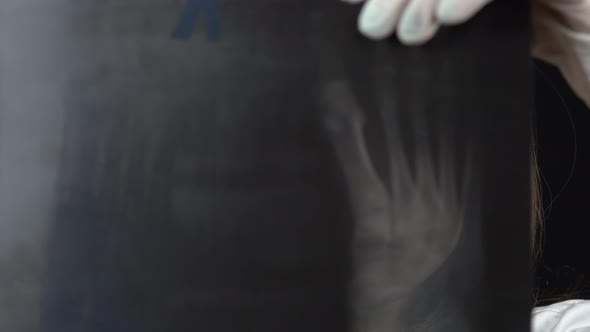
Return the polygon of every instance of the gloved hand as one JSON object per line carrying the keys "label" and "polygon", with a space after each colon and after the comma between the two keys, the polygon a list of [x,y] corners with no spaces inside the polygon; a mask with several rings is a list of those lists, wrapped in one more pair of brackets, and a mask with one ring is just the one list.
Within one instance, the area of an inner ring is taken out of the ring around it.
{"label": "gloved hand", "polygon": [[[533,13],[535,43],[532,54],[558,67],[574,91],[590,106],[590,0],[534,0]],[[492,0],[342,0],[351,3],[365,2],[358,20],[358,28],[363,34],[372,39],[380,39],[387,38],[395,32],[402,43],[409,45],[423,44],[432,38],[441,25],[452,25],[462,23],[469,19]]]}
{"label": "gloved hand", "polygon": [[534,5],[533,12],[534,34],[533,55],[556,66],[566,79],[573,91],[590,107],[590,0],[537,0]]}

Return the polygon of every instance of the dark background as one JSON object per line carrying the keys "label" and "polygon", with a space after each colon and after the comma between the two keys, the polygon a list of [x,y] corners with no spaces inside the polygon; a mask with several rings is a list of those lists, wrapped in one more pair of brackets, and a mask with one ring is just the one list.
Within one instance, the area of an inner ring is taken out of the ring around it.
{"label": "dark background", "polygon": [[590,159],[590,111],[572,92],[556,68],[541,62],[535,62],[536,104],[536,117],[538,150],[538,163],[540,168],[545,212],[542,239],[541,256],[536,265],[536,278],[539,306],[562,300],[574,298],[590,298],[590,262],[587,258],[588,249],[587,236],[590,225],[587,212],[588,198]]}

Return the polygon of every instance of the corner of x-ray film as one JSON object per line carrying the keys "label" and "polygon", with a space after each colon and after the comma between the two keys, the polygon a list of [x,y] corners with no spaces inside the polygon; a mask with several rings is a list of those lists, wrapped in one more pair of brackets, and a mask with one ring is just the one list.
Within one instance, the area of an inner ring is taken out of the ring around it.
{"label": "corner of x-ray film", "polygon": [[[405,306],[412,301],[413,294],[446,263],[456,248],[465,223],[467,195],[473,195],[473,169],[469,150],[466,158],[459,158],[451,142],[443,137],[434,137],[439,146],[432,146],[427,140],[415,142],[413,157],[404,148],[399,114],[391,100],[385,100],[379,104],[379,111],[383,118],[389,177],[388,184],[378,173],[373,165],[365,137],[365,112],[355,98],[353,91],[345,81],[332,81],[324,86],[322,93],[326,127],[349,189],[349,195],[354,213],[352,248],[353,270],[351,285],[351,303],[354,312],[355,332],[382,332],[395,330],[412,331],[431,331],[430,326],[436,323],[437,312],[434,308],[417,326],[405,326],[401,316]],[[415,128],[425,127],[426,120],[414,116]]]}

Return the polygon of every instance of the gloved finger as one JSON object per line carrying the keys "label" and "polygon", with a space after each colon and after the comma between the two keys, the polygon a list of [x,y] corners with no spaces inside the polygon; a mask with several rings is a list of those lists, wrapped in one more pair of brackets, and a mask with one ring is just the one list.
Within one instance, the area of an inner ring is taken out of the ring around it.
{"label": "gloved finger", "polygon": [[471,18],[485,6],[493,0],[440,0],[436,13],[436,17],[441,24],[448,25],[453,25],[463,23]]}
{"label": "gloved finger", "polygon": [[545,8],[547,12],[552,12],[552,20],[559,23],[572,31],[586,32],[590,31],[590,0],[536,0],[533,6],[533,16],[536,17],[537,13],[534,11],[538,8]]}
{"label": "gloved finger", "polygon": [[369,38],[374,39],[383,39],[389,37],[395,29],[401,16],[402,12],[409,0],[368,0],[364,5],[361,11],[358,21],[358,28],[360,32]]}
{"label": "gloved finger", "polygon": [[405,44],[412,45],[421,44],[428,41],[433,37],[440,26],[436,18],[436,11],[439,0],[412,0],[406,7],[404,10],[397,27],[397,35],[401,42]]}
{"label": "gloved finger", "polygon": [[543,2],[534,3],[533,14],[534,40],[532,52],[535,57],[548,62],[558,67],[572,89],[586,104],[590,107],[590,56],[590,24],[580,19],[580,12],[590,13],[590,1],[582,2],[578,8],[566,7],[561,8],[555,3],[550,4]]}

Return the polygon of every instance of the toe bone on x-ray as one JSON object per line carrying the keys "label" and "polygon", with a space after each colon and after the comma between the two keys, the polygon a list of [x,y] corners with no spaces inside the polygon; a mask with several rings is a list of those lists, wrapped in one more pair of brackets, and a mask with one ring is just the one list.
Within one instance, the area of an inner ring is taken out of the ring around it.
{"label": "toe bone on x-ray", "polygon": [[[464,217],[464,196],[470,181],[470,168],[467,162],[461,179],[457,181],[454,169],[454,156],[448,142],[442,141],[439,162],[435,163],[429,149],[420,149],[415,158],[415,172],[411,171],[408,156],[404,153],[398,128],[386,127],[388,160],[391,179],[391,186],[386,186],[373,167],[364,137],[364,115],[351,90],[344,82],[337,81],[326,85],[324,92],[324,104],[327,109],[326,124],[348,185],[355,217],[353,247],[354,266],[353,299],[354,306],[361,312],[406,296],[441,266],[454,249],[460,236]],[[383,103],[382,113],[395,113],[392,108]]]}

